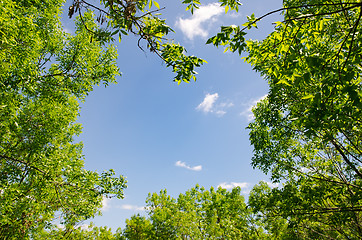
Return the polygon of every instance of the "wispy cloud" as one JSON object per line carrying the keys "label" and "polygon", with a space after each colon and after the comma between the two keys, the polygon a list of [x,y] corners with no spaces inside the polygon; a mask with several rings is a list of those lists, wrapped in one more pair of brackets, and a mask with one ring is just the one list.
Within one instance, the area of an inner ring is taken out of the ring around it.
{"label": "wispy cloud", "polygon": [[111,199],[104,196],[103,197],[102,202],[102,206],[101,211],[104,212],[102,211],[107,211],[110,207],[110,203]]}
{"label": "wispy cloud", "polygon": [[127,204],[123,204],[123,205],[117,207],[124,210],[139,211],[144,211],[145,209],[145,207],[144,206],[140,206]]}
{"label": "wispy cloud", "polygon": [[233,103],[229,102],[216,103],[219,97],[218,93],[211,94],[207,93],[203,100],[196,108],[196,110],[201,111],[205,113],[214,113],[219,116],[224,116],[222,115],[226,114],[226,109],[233,106]]}
{"label": "wispy cloud", "polygon": [[188,170],[197,171],[201,171],[202,169],[202,165],[193,166],[193,167],[190,166],[185,163],[186,162],[177,161],[175,164],[175,166],[188,169]]}
{"label": "wispy cloud", "polygon": [[267,97],[267,95],[265,95],[257,99],[253,99],[249,101],[249,102],[244,105],[246,106],[245,109],[239,114],[247,118],[248,122],[252,121],[254,118],[254,114],[252,112],[252,108],[260,101]]}
{"label": "wispy cloud", "polygon": [[240,187],[243,194],[248,194],[250,192],[250,188],[251,184],[247,182],[223,182],[218,185],[218,187],[224,188],[230,190],[236,187]]}
{"label": "wispy cloud", "polygon": [[221,15],[224,11],[224,7],[221,7],[219,3],[211,3],[204,6],[200,6],[200,8],[196,10],[193,15],[189,18],[183,19],[184,18],[179,18],[176,23],[176,26],[180,28],[183,33],[185,34],[188,39],[193,40],[197,36],[205,38],[209,36],[208,30],[210,27],[210,23],[217,21],[217,16]]}
{"label": "wispy cloud", "polygon": [[206,113],[211,112],[213,111],[214,105],[216,101],[219,97],[218,93],[211,94],[207,93],[202,103],[199,104],[196,109]]}

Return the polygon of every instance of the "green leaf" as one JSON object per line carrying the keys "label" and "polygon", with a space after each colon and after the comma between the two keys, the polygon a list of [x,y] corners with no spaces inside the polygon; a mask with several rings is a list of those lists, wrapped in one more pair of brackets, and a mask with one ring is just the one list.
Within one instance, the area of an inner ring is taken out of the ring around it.
{"label": "green leaf", "polygon": [[155,6],[159,9],[160,9],[160,7],[158,3],[154,1],[155,2],[153,2]]}
{"label": "green leaf", "polygon": [[283,79],[281,80],[280,80],[276,83],[279,84],[283,84],[289,86],[293,86],[289,83],[287,83],[289,82]]}
{"label": "green leaf", "polygon": [[314,98],[314,95],[310,94],[308,95],[307,95],[301,98],[303,99],[307,99]]}

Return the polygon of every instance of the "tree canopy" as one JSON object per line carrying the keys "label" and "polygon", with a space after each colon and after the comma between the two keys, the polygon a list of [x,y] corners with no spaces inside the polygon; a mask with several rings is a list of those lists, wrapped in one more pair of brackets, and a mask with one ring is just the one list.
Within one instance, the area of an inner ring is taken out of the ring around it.
{"label": "tree canopy", "polygon": [[168,195],[166,190],[163,190],[158,193],[149,194],[146,201],[149,218],[142,217],[138,215],[134,216],[126,222],[127,224],[124,230],[124,236],[127,239],[262,239],[265,234],[260,226],[257,226],[251,211],[247,207],[239,187],[235,188],[231,191],[222,188],[206,190],[206,189],[197,185],[175,199]]}
{"label": "tree canopy", "polygon": [[39,229],[50,227],[54,218],[59,216],[63,225],[69,227],[98,213],[103,197],[122,197],[126,181],[123,176],[116,177],[113,170],[100,173],[83,169],[82,143],[75,143],[73,138],[81,132],[81,125],[75,122],[79,112],[79,103],[92,89],[92,85],[114,83],[119,71],[115,63],[117,55],[115,48],[104,40],[89,41],[91,35],[85,26],[95,32],[98,28],[94,22],[94,15],[90,12],[85,12],[82,20],[77,19],[75,36],[63,32],[59,18],[63,1],[16,1],[6,0],[0,2],[0,56],[2,60],[0,64],[0,200],[0,239],[26,239]]}
{"label": "tree canopy", "polygon": [[[262,182],[253,188],[247,205],[238,187],[229,192],[221,188],[206,190],[197,186],[174,199],[164,190],[147,198],[149,218],[134,216],[128,221],[122,236],[119,231],[116,238],[139,239],[178,239],[197,238],[266,239],[362,239],[361,211],[362,200],[362,138],[361,29],[362,3],[358,0],[283,0],[283,7],[259,17],[252,14],[242,26],[223,26],[218,34],[209,39],[206,43],[224,47],[228,51],[246,54],[245,61],[264,77],[270,87],[268,95],[253,110],[255,118],[248,126],[254,151],[252,166],[260,169],[282,187],[272,189]],[[75,18],[75,35],[65,33],[59,19],[64,0],[2,0],[0,5],[0,239],[22,239],[70,236],[77,238],[114,238],[109,229],[96,227],[87,233],[75,228],[76,224],[97,214],[105,197],[122,197],[126,182],[123,176],[116,177],[113,169],[100,174],[83,168],[82,143],[76,143],[73,138],[81,133],[81,126],[76,121],[79,111],[79,104],[92,89],[94,85],[115,83],[116,76],[120,75],[116,62],[117,52],[112,43],[116,37],[120,40],[129,33],[139,37],[138,46],[143,40],[150,51],[159,56],[176,75],[174,79],[177,83],[195,80],[196,68],[207,61],[187,54],[185,48],[166,38],[173,31],[158,14],[162,8],[154,0],[102,0],[96,4],[82,0],[74,0],[67,11],[69,18]],[[274,31],[262,41],[246,40],[247,31],[271,14],[283,14],[283,20],[276,23]],[[219,0],[220,5],[225,7],[225,12],[239,10],[240,2],[235,0]],[[192,14],[202,2],[194,0],[183,0]],[[53,219],[58,216],[65,229],[56,229]]]}
{"label": "tree canopy", "polygon": [[[277,219],[281,217],[286,219],[296,238],[325,239],[361,239],[361,165],[362,161],[361,128],[362,87],[361,82],[361,27],[362,5],[360,1],[292,1],[284,0],[283,8],[257,18],[253,14],[242,27],[222,27],[221,32],[207,41],[217,46],[222,45],[232,52],[247,53],[245,60],[268,81],[270,94],[253,109],[255,120],[247,127],[250,131],[250,141],[254,148],[254,155],[252,165],[270,175],[273,181],[283,183],[283,188],[270,190],[262,186],[256,186],[249,204],[268,218]],[[277,23],[274,31],[265,39],[261,41],[245,40],[246,30],[256,26],[267,15],[281,11],[284,17],[283,21]]]}

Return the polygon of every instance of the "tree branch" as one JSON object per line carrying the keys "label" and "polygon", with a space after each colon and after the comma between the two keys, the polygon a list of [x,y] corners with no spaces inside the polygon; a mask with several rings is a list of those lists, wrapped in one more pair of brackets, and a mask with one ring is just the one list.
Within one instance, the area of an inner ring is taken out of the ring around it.
{"label": "tree branch", "polygon": [[4,158],[12,161],[18,162],[25,165],[25,166],[29,166],[27,167],[32,168],[44,174],[45,174],[47,173],[42,170],[34,166],[32,166],[28,163],[24,161],[11,157],[3,155],[0,155],[0,158]]}

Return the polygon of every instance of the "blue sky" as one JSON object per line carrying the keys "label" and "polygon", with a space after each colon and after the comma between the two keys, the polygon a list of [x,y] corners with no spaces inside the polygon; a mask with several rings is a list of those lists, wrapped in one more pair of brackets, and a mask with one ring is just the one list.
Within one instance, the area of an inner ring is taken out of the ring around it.
{"label": "blue sky", "polygon": [[[109,199],[104,200],[103,215],[91,220],[97,225],[110,227],[115,230],[118,226],[125,227],[125,219],[137,213],[145,214],[143,209],[148,193],[158,192],[162,189],[167,189],[168,193],[174,197],[198,184],[207,188],[221,186],[229,189],[239,185],[246,196],[253,185],[262,180],[268,181],[267,176],[250,166],[252,152],[246,127],[252,119],[250,108],[269,91],[265,81],[246,64],[237,54],[223,53],[223,49],[205,45],[206,40],[218,31],[221,25],[240,25],[246,21],[246,16],[254,13],[258,16],[282,6],[282,0],[261,0],[245,1],[241,7],[239,13],[224,14],[224,9],[213,1],[204,1],[202,7],[192,16],[178,0],[163,1],[158,4],[167,8],[161,12],[168,23],[176,32],[172,37],[186,48],[189,54],[204,58],[209,62],[198,70],[197,81],[178,85],[172,81],[174,75],[157,56],[148,52],[142,52],[137,46],[137,38],[130,36],[123,39],[121,44],[116,43],[119,55],[117,63],[123,74],[115,85],[96,87],[81,106],[79,122],[83,124],[83,134],[77,139],[84,142],[85,168],[100,172],[110,168],[127,177],[128,187],[125,191],[125,200]],[[280,19],[279,14],[264,20],[257,30],[252,30],[247,37],[262,40],[273,28],[272,22]],[[68,32],[72,32],[69,21],[64,18],[63,23]]]}

